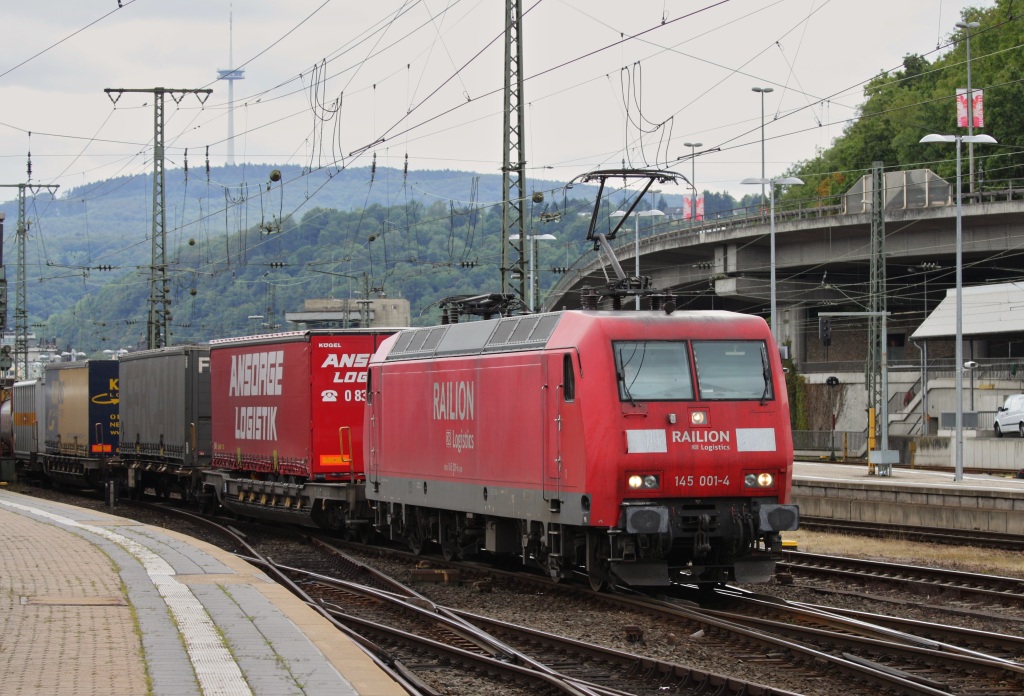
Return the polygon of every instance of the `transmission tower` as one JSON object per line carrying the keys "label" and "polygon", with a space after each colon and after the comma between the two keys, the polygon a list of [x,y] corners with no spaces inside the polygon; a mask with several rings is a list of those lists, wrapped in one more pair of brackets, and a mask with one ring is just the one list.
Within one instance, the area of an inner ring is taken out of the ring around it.
{"label": "transmission tower", "polygon": [[[18,277],[16,288],[14,361],[15,374],[22,379],[28,379],[28,325],[26,259],[26,243],[28,228],[26,217],[26,191],[30,191],[34,195],[43,190],[52,193],[58,189],[59,185],[33,185],[26,183],[19,184],[0,184],[0,188],[18,188],[18,217],[16,239]],[[6,316],[6,280],[3,293],[4,295],[4,316]]]}
{"label": "transmission tower", "polygon": [[188,94],[195,94],[203,105],[212,89],[179,89],[156,87],[141,89],[105,88],[105,92],[115,105],[124,93],[148,93],[154,95],[154,127],[152,241],[149,310],[147,320],[147,348],[152,349],[166,346],[169,342],[168,324],[170,303],[165,251],[166,227],[164,157],[164,97],[169,94],[177,105]]}
{"label": "transmission tower", "polygon": [[[524,271],[524,246],[527,242],[525,223],[523,213],[526,183],[525,168],[525,113],[523,109],[523,48],[521,30],[522,14],[520,0],[505,0],[505,37],[504,130],[502,235],[501,276],[502,295],[507,293],[509,286],[507,272],[518,282],[518,294],[525,302],[526,294],[526,275]],[[511,247],[518,256],[509,267],[508,251]]]}
{"label": "transmission tower", "polygon": [[[227,69],[217,69],[218,80],[226,80],[228,84],[228,131],[226,164],[235,165],[234,152],[234,104],[233,87],[234,81],[244,79],[244,69],[237,69],[233,67]],[[233,11],[229,16],[229,65],[234,67],[233,56]]]}

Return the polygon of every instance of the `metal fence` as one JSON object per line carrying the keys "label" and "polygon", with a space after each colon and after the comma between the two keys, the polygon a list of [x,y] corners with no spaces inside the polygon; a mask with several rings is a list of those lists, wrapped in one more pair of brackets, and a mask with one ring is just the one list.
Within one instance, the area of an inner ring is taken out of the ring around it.
{"label": "metal fence", "polygon": [[867,447],[867,431],[805,431],[793,430],[794,451],[803,452],[809,451],[820,452],[844,452],[849,456],[863,456]]}

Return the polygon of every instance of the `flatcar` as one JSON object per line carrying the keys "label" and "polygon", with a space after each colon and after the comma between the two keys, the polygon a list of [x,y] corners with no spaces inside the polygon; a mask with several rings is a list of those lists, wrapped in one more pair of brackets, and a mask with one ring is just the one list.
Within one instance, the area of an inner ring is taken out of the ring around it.
{"label": "flatcar", "polygon": [[780,532],[797,528],[800,511],[790,501],[793,453],[787,393],[779,353],[763,318],[726,312],[673,312],[566,311],[406,330],[386,340],[370,361],[365,423],[366,495],[375,511],[375,526],[390,538],[405,540],[415,552],[435,543],[447,559],[483,553],[516,555],[559,580],[583,572],[596,589],[617,581],[635,585],[659,585],[682,579],[706,585],[728,581],[761,582],[771,577],[781,544]]}

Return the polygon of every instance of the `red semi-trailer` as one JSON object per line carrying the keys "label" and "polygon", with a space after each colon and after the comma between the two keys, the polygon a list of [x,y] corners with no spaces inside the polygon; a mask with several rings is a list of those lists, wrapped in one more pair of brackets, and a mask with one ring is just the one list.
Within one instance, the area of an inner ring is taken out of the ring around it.
{"label": "red semi-trailer", "polygon": [[585,569],[595,587],[619,580],[638,585],[660,584],[685,576],[702,583],[768,580],[780,545],[779,531],[796,528],[799,511],[789,504],[793,454],[786,389],[780,357],[764,319],[726,312],[636,312],[569,311],[404,331],[384,344],[371,361],[367,448],[367,496],[377,508],[376,525],[392,537],[407,539],[415,551],[428,542],[439,544],[447,557],[486,551],[517,554],[560,578]]}
{"label": "red semi-trailer", "polygon": [[366,371],[371,354],[393,330],[314,330],[214,341],[210,343],[212,410],[213,470],[205,473],[206,491],[235,513],[342,530],[364,503],[358,484],[363,480],[362,427],[366,388]]}

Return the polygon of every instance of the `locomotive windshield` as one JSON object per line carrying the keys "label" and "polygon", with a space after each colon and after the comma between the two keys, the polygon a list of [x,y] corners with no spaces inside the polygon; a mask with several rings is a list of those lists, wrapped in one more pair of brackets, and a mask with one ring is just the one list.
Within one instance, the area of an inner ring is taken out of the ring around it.
{"label": "locomotive windshield", "polygon": [[694,396],[686,342],[677,341],[626,341],[613,343],[620,401],[678,400],[692,400]]}
{"label": "locomotive windshield", "polygon": [[774,398],[766,344],[762,341],[694,341],[693,348],[700,396],[701,400],[759,400],[763,402]]}

